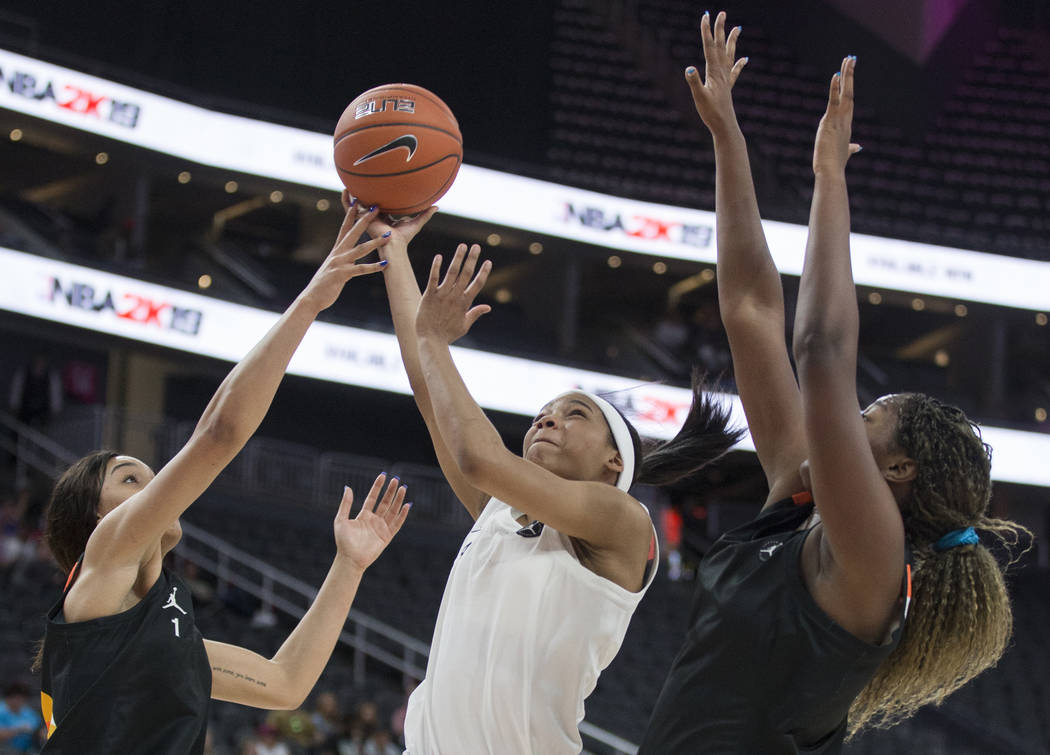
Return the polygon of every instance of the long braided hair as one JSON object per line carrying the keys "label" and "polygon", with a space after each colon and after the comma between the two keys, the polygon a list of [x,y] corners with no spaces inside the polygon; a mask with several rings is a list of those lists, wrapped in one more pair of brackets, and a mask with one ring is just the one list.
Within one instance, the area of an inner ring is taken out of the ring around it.
{"label": "long braided hair", "polygon": [[1032,533],[1018,523],[987,517],[991,493],[991,448],[983,442],[979,428],[959,409],[922,394],[902,394],[891,400],[899,415],[895,442],[918,466],[909,494],[898,501],[914,563],[913,599],[900,642],[852,704],[849,716],[849,737],[866,728],[887,728],[914,714],[923,704],[939,704],[951,693],[1000,660],[1012,631],[1012,613],[1001,566],[985,544],[968,544],[943,550],[935,548],[936,541],[950,531],[972,526],[1013,551],[1023,535],[1029,539]]}

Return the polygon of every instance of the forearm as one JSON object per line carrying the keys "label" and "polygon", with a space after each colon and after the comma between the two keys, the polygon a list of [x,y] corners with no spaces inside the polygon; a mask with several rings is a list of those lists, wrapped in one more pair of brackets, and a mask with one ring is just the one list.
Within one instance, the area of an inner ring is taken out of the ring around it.
{"label": "forearm", "polygon": [[750,304],[783,313],[783,296],[780,277],[768,249],[762,226],[744,135],[735,121],[714,136],[716,172],[717,276],[720,306],[724,314],[731,315],[735,306]]}
{"label": "forearm", "polygon": [[251,437],[265,416],[292,357],[319,310],[308,298],[300,295],[249,353],[237,364],[221,384],[205,410],[198,425],[198,430],[207,429],[220,432],[220,436],[234,443],[244,444]]}
{"label": "forearm", "polygon": [[271,660],[278,667],[284,688],[281,695],[292,701],[291,707],[297,707],[313,688],[329,659],[341,632],[363,575],[363,570],[353,565],[347,557],[337,554],[319,592],[308,610]]}
{"label": "forearm", "polygon": [[421,297],[421,293],[412,269],[406,245],[391,243],[384,248],[383,255],[392,262],[384,272],[384,280],[388,296],[392,318],[403,362],[416,403],[425,421],[430,422],[433,414],[429,393],[423,377],[420,362],[418,340],[415,327],[415,319]]}
{"label": "forearm", "polygon": [[859,328],[859,317],[852,271],[849,245],[850,219],[847,188],[844,171],[821,171],[816,175],[811,209],[808,240],[796,314],[793,345],[797,359],[828,350],[845,355],[855,353]]}
{"label": "forearm", "polygon": [[452,359],[448,343],[437,337],[423,337],[418,340],[422,375],[429,391],[434,414],[434,423],[458,467],[473,485],[478,483],[475,478],[479,464],[490,450],[504,448],[499,434],[470,394]]}

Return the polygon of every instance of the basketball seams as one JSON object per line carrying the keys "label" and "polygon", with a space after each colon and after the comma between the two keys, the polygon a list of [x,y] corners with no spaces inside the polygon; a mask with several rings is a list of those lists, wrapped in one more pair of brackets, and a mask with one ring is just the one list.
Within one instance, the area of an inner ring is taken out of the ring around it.
{"label": "basketball seams", "polygon": [[[397,83],[374,87],[355,98],[340,117],[333,140],[335,167],[344,185],[363,201],[379,205],[385,212],[397,215],[413,214],[430,206],[449,190],[462,164],[463,139],[458,122],[449,107],[436,95],[417,85]],[[396,140],[376,148],[378,153],[394,150],[398,146],[408,146],[410,162],[400,163],[384,158],[373,164],[354,165],[355,158],[368,153],[387,136]],[[409,112],[395,104],[402,99],[415,99],[416,106]],[[379,100],[395,103],[393,107],[385,104],[379,110]]]}
{"label": "basketball seams", "polygon": [[337,147],[342,140],[348,137],[371,129],[387,127],[408,127],[429,129],[443,133],[450,137],[462,146],[462,136],[440,127],[418,122],[387,122],[363,126],[348,131],[336,137],[333,144]]}
{"label": "basketball seams", "polygon": [[458,155],[454,153],[450,153],[425,165],[414,167],[409,170],[387,173],[365,173],[352,171],[336,166],[339,172],[346,175],[364,178],[382,178],[406,175],[417,172],[433,167],[450,158],[454,158],[457,163],[457,170],[460,163],[460,159]]}

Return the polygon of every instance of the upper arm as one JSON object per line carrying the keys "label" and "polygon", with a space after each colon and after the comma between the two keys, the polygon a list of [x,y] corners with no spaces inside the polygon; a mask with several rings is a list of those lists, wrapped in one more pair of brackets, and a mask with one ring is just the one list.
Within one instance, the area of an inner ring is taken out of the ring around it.
{"label": "upper arm", "polygon": [[117,567],[140,562],[164,533],[205,490],[239,450],[240,446],[224,436],[222,430],[209,425],[199,426],[185,446],[140,490],[103,517],[88,540],[84,562],[94,568]]}
{"label": "upper arm", "polygon": [[832,348],[805,355],[799,362],[806,434],[808,441],[812,489],[823,524],[824,547],[830,558],[833,578],[844,590],[845,601],[858,610],[871,612],[876,622],[887,607],[892,606],[898,592],[905,555],[904,527],[895,498],[876,463],[856,398],[855,359]]}
{"label": "upper arm", "polygon": [[472,481],[487,493],[564,534],[600,548],[615,549],[630,549],[641,542],[647,548],[651,535],[651,520],[643,507],[629,495],[616,487],[605,483],[564,479],[538,465],[512,453],[501,446],[476,463],[470,474]]}
{"label": "upper arm", "polygon": [[770,489],[768,501],[775,501],[802,490],[799,467],[808,455],[805,432],[803,426],[802,400],[788,354],[784,333],[784,315],[782,307],[763,307],[739,301],[731,307],[722,305],[722,318],[729,340],[736,383],[747,420],[749,430]]}
{"label": "upper arm", "polygon": [[204,640],[212,675],[212,699],[267,709],[296,709],[303,701],[293,699],[288,690],[288,685],[279,666],[272,661],[250,650],[237,646],[210,640]]}

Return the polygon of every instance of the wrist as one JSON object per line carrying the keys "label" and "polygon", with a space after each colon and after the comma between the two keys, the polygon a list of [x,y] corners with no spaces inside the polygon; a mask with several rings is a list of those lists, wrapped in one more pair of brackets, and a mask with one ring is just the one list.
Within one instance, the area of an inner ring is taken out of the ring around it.
{"label": "wrist", "polygon": [[717,144],[721,142],[737,141],[744,142],[744,136],[737,120],[734,112],[729,115],[726,119],[713,123],[709,127],[713,141]]}
{"label": "wrist", "polygon": [[385,245],[379,247],[379,255],[381,259],[402,258],[408,258],[408,243],[393,234]]}
{"label": "wrist", "polygon": [[357,563],[350,553],[338,549],[332,566],[333,570],[338,570],[342,576],[350,578],[355,577],[361,577],[366,569],[367,565],[363,566]]}
{"label": "wrist", "polygon": [[814,176],[817,181],[824,182],[845,182],[845,165],[837,165],[818,163],[814,165]]}
{"label": "wrist", "polygon": [[317,317],[326,307],[320,300],[319,296],[315,293],[312,281],[296,298],[290,306],[289,311],[300,313],[310,317],[312,319]]}

